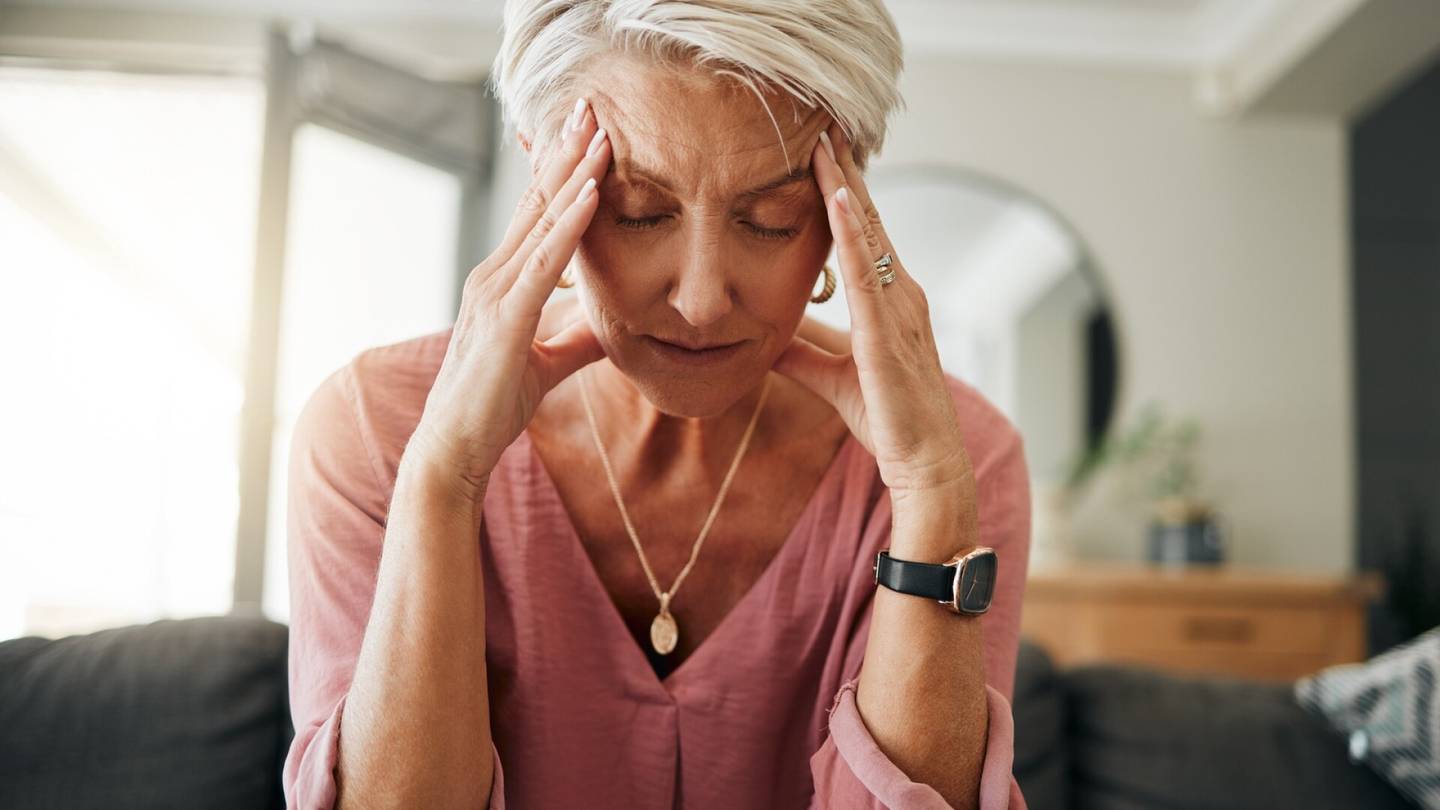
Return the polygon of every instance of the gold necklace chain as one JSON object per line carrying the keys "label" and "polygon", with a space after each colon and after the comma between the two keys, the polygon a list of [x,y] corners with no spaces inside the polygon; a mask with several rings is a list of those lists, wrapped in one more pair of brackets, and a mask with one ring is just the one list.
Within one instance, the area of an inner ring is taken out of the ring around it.
{"label": "gold necklace chain", "polygon": [[672,652],[678,641],[678,625],[669,609],[671,599],[697,560],[698,553],[716,517],[750,441],[759,416],[767,397],[771,378],[767,373],[759,399],[713,505],[695,542],[689,559],[668,591],[662,591],[643,551],[635,529],[624,505],[608,454],[602,442],[588,392],[588,368],[581,375],[580,385],[583,404],[610,488],[623,519],[624,524],[654,593],[660,603],[660,609],[651,626],[651,642],[656,651],[663,655]]}

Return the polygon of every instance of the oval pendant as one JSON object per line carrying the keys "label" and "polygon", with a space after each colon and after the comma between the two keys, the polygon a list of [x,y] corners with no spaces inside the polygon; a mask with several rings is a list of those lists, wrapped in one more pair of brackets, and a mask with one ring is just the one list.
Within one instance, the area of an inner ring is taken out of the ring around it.
{"label": "oval pendant", "polygon": [[653,619],[650,631],[652,645],[659,654],[668,654],[673,651],[678,640],[678,626],[672,615],[667,611],[662,611]]}

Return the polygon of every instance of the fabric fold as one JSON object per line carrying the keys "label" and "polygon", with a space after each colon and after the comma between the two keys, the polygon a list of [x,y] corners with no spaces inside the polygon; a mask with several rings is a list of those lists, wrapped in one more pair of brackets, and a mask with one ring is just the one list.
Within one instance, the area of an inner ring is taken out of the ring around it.
{"label": "fabric fold", "polygon": [[[810,760],[815,791],[810,810],[904,808],[918,810],[948,810],[952,806],[930,785],[913,781],[879,748],[860,715],[856,701],[858,677],[847,681],[838,690],[829,713],[828,736]],[[1013,720],[1009,702],[1004,695],[987,684],[988,733],[979,789],[979,810],[1025,810],[1024,800],[1013,777]]]}

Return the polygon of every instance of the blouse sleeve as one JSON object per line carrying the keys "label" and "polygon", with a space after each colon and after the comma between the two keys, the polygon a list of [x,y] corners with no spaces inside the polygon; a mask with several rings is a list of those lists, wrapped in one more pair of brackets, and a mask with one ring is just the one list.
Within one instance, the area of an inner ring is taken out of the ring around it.
{"label": "blouse sleeve", "polygon": [[[981,544],[996,548],[999,566],[991,609],[981,618],[988,713],[988,731],[979,792],[980,810],[1025,810],[1025,801],[1013,776],[1014,728],[1010,705],[1019,640],[1019,611],[1028,562],[1030,531],[1030,503],[1029,480],[1020,435],[1006,424],[1010,436],[994,453],[971,460],[976,474]],[[845,671],[847,675],[828,710],[828,734],[809,762],[815,790],[810,808],[873,810],[890,807],[942,810],[951,806],[931,786],[913,781],[881,751],[858,711],[855,695],[870,625],[872,595],[847,641]],[[866,549],[888,546],[891,519],[888,494],[883,496],[866,527]],[[863,587],[874,588],[869,566],[863,566]]]}
{"label": "blouse sleeve", "polygon": [[[344,709],[373,599],[388,506],[376,460],[360,431],[355,405],[353,363],[333,373],[312,395],[298,418],[289,455],[287,537],[290,587],[289,690],[295,735],[283,769],[283,788],[289,809],[318,810],[332,808],[336,801],[336,770]],[[493,741],[490,750],[495,773],[488,807],[504,808],[503,772]]]}

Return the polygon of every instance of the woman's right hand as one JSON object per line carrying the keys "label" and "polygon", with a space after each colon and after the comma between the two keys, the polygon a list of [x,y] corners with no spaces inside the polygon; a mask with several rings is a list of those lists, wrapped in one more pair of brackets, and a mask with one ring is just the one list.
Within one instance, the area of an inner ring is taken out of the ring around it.
{"label": "woman's right hand", "polygon": [[578,126],[567,120],[562,139],[520,201],[500,247],[470,272],[448,348],[405,456],[417,452],[432,469],[449,470],[473,497],[481,497],[490,473],[502,453],[528,425],[543,397],[564,379],[605,354],[584,316],[545,342],[535,340],[543,308],[597,209],[599,181],[609,166],[610,142],[586,103]]}

